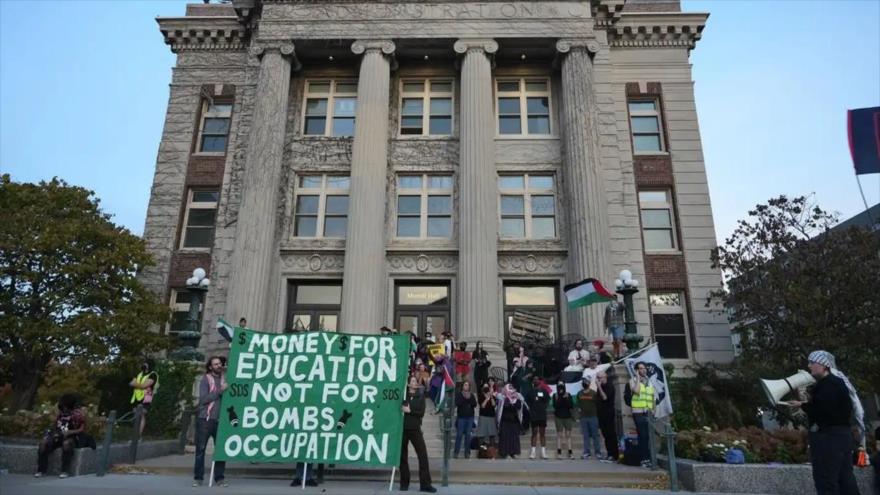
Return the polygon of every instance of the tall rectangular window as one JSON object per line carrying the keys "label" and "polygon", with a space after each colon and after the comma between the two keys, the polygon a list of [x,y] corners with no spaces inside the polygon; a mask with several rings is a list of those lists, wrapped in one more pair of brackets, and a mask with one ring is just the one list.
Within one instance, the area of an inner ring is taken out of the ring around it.
{"label": "tall rectangular window", "polygon": [[417,80],[402,80],[401,85],[400,124],[400,135],[447,136],[452,134],[453,90],[452,80],[434,79],[419,79]]}
{"label": "tall rectangular window", "polygon": [[520,79],[496,79],[496,86],[498,129],[498,133],[502,135],[551,135],[550,100],[550,83],[548,79],[518,78]]}
{"label": "tall rectangular window", "polygon": [[669,190],[658,190],[656,191],[642,191],[638,193],[645,249],[647,251],[665,251],[677,249],[676,238],[675,234],[673,209]]}
{"label": "tall rectangular window", "polygon": [[688,332],[685,315],[685,298],[682,292],[676,291],[672,292],[650,292],[649,299],[652,318],[654,336],[659,348],[662,357],[668,359],[689,359],[689,345]]}
{"label": "tall rectangular window", "polygon": [[188,193],[187,203],[183,221],[184,229],[181,239],[180,247],[188,249],[209,249],[213,246],[217,208],[219,200],[219,190],[210,190],[190,189]]}
{"label": "tall rectangular window", "polygon": [[203,105],[199,134],[199,143],[197,149],[202,153],[225,153],[227,147],[230,128],[232,107],[232,103],[210,103],[206,101]]}
{"label": "tall rectangular window", "polygon": [[309,135],[343,137],[354,136],[356,100],[357,102],[357,81],[335,80],[330,80],[310,80],[306,82],[304,120],[303,135]]}
{"label": "tall rectangular window", "polygon": [[294,202],[295,206],[294,217],[294,236],[299,237],[332,238],[346,238],[350,180],[348,176],[324,175],[301,175],[298,179]]}
{"label": "tall rectangular window", "polygon": [[[178,332],[190,330],[189,313],[189,309],[192,296],[188,290],[182,289],[171,289],[171,295],[170,302],[172,313],[172,317],[168,328],[168,332],[173,334]],[[201,322],[202,314],[202,306],[200,303],[199,314],[199,322]]]}
{"label": "tall rectangular window", "polygon": [[397,238],[452,238],[452,217],[453,177],[449,175],[399,175],[397,182]]}
{"label": "tall rectangular window", "polygon": [[500,233],[502,238],[549,239],[556,238],[555,209],[555,183],[554,176],[550,174],[528,174],[524,175],[501,175],[498,179],[500,195]]}
{"label": "tall rectangular window", "polygon": [[629,109],[633,146],[634,153],[643,153],[660,152],[664,151],[664,147],[662,131],[662,123],[659,110],[659,105],[657,100],[631,100],[628,105]]}

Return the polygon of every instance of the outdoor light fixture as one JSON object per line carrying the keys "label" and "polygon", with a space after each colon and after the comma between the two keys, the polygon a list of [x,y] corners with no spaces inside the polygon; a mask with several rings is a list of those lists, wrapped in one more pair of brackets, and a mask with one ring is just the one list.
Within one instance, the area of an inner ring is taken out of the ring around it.
{"label": "outdoor light fixture", "polygon": [[626,344],[628,352],[632,352],[639,348],[644,337],[638,334],[637,325],[635,318],[633,304],[633,295],[638,292],[639,281],[634,279],[630,270],[625,269],[620,272],[618,277],[615,281],[616,292],[623,296],[625,308],[624,320],[625,328],[625,333],[623,340]]}

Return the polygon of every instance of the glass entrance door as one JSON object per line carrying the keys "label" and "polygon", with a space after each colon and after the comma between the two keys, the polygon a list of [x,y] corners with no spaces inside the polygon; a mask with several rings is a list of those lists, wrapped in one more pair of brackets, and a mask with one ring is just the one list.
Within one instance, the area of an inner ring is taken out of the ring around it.
{"label": "glass entrance door", "polygon": [[441,333],[449,330],[450,307],[449,298],[449,282],[434,283],[400,283],[396,286],[395,303],[395,326],[401,332],[411,331],[420,338],[424,338],[426,332],[431,332],[435,337]]}

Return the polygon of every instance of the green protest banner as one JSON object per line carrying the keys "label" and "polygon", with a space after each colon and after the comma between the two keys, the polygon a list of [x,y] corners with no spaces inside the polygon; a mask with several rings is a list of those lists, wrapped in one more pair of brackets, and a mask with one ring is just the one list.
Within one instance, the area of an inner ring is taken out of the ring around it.
{"label": "green protest banner", "polygon": [[228,387],[222,398],[215,460],[240,461],[331,463],[359,463],[373,465],[395,466],[399,463],[403,421],[401,407],[407,376],[409,341],[407,336],[386,336],[315,332],[284,334],[258,332],[235,327],[226,376]]}

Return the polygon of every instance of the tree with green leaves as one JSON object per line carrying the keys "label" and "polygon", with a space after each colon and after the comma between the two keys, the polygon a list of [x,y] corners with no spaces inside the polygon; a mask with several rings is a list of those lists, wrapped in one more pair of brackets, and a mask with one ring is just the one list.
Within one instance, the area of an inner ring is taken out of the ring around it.
{"label": "tree with green leaves", "polygon": [[151,330],[156,325],[166,323],[170,310],[139,282],[136,272],[152,262],[142,239],[114,224],[102,210],[93,192],[57,179],[37,184],[13,182],[8,174],[0,178],[0,374],[0,382],[11,381],[13,389],[13,406],[22,409],[32,408],[38,388],[50,363],[79,359],[94,363],[112,363],[125,356],[145,355],[167,348],[170,339]]}
{"label": "tree with green leaves", "polygon": [[821,209],[809,198],[780,196],[757,206],[748,213],[749,219],[739,221],[735,232],[713,252],[714,266],[722,270],[726,286],[710,293],[709,305],[728,313],[736,324],[735,330],[741,337],[742,352],[734,362],[735,373],[758,386],[757,378],[781,378],[805,368],[807,355],[813,350],[824,349],[834,354],[838,365],[851,379],[862,394],[880,389],[880,304],[880,232],[861,227],[832,229],[838,217]]}

